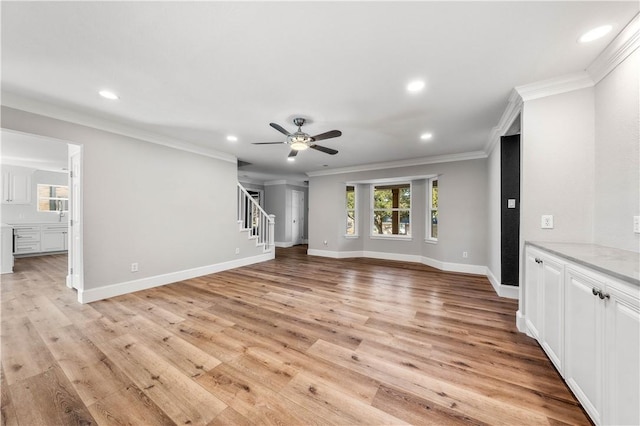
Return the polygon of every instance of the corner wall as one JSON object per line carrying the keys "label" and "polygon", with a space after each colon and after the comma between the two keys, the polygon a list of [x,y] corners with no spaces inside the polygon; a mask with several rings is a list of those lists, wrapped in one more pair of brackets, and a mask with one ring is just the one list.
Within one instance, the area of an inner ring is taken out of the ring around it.
{"label": "corner wall", "polygon": [[639,79],[640,71],[640,49],[629,56],[608,75],[595,86],[595,158],[594,231],[594,243],[640,253],[640,234],[633,232],[633,216],[640,216],[640,137],[639,133],[640,119]]}
{"label": "corner wall", "polygon": [[[309,183],[309,253],[336,257],[365,256],[419,261],[449,270],[457,270],[484,274],[487,260],[486,247],[487,204],[486,197],[486,179],[487,168],[485,159],[469,160],[387,169],[345,173],[311,177]],[[390,178],[406,178],[412,182],[412,206],[411,217],[412,237],[410,241],[371,238],[369,229],[370,219],[370,184],[358,184],[358,238],[345,237],[346,220],[345,211],[345,187],[347,182],[351,183]],[[439,240],[436,245],[425,241],[427,187],[425,176],[439,176]],[[463,250],[469,254],[468,258],[462,258]]]}
{"label": "corner wall", "polygon": [[[235,254],[235,248],[240,246],[242,236],[237,221],[236,201],[237,169],[235,162],[222,160],[183,151],[128,137],[7,107],[2,107],[2,128],[40,135],[83,145],[84,288],[79,291],[80,301],[90,301],[138,290],[265,259],[258,251]],[[139,263],[139,273],[130,273],[130,265],[134,262]]]}

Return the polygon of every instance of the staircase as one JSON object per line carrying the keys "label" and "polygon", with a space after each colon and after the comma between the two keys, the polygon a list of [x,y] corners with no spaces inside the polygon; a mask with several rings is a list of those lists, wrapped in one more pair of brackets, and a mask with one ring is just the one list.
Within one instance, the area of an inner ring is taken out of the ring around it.
{"label": "staircase", "polygon": [[264,252],[273,252],[275,244],[274,239],[275,216],[267,214],[239,182],[237,185],[238,190],[237,193],[238,200],[237,204],[238,208],[237,213],[238,222],[241,232],[248,232],[248,239],[254,239],[257,247],[262,246]]}

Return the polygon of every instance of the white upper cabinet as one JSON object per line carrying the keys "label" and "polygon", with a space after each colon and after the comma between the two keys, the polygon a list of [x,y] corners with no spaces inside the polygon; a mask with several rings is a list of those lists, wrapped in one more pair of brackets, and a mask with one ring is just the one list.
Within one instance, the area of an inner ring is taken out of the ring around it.
{"label": "white upper cabinet", "polygon": [[27,172],[3,172],[2,193],[2,203],[7,204],[29,204],[31,201],[31,173]]}

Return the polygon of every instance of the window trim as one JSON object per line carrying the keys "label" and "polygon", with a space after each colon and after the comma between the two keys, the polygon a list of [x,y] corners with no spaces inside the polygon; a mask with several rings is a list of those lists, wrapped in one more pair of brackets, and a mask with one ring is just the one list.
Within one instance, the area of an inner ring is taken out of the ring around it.
{"label": "window trim", "polygon": [[[344,199],[345,223],[344,222],[345,229],[344,234],[345,238],[359,238],[358,226],[359,222],[358,196],[358,188],[357,184],[353,184],[347,183],[345,186],[344,196],[343,201]],[[354,213],[354,234],[347,234],[347,228],[346,219],[348,216],[348,212],[352,210]],[[354,209],[349,209],[347,205],[347,198],[346,196],[348,187],[354,187]]]}
{"label": "window trim", "polygon": [[36,184],[36,211],[40,213],[48,213],[53,212],[58,214],[59,210],[40,210],[40,200],[57,201],[55,200],[62,201],[66,201],[67,206],[67,210],[60,210],[63,212],[68,212],[70,197],[65,198],[59,197],[39,197],[39,187],[58,187],[67,188],[67,192],[70,190],[69,185],[51,184],[41,183]]}
{"label": "window trim", "polygon": [[[439,212],[439,207],[434,208],[432,202],[433,182],[438,182],[438,176],[428,179],[426,203],[425,232],[425,242],[436,244],[438,241],[438,237],[433,237],[432,234],[431,222],[432,212],[434,211]],[[439,190],[439,184],[438,187]]]}
{"label": "window trim", "polygon": [[[413,234],[410,227],[410,232],[408,235],[402,234],[375,234],[373,230],[374,224],[375,211],[380,210],[399,211],[397,212],[408,211],[409,213],[409,226],[412,222],[413,210],[413,182],[411,180],[403,181],[384,182],[370,183],[370,211],[369,232],[370,239],[410,240],[413,240]],[[409,186],[410,198],[410,205],[409,209],[403,208],[379,209],[375,209],[374,203],[375,203],[375,186],[398,185],[408,185]]]}

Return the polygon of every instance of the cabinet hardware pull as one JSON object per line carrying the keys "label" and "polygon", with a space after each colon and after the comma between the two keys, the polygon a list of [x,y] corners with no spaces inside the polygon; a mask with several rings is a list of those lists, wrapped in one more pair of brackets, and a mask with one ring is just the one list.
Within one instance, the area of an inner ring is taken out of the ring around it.
{"label": "cabinet hardware pull", "polygon": [[539,264],[542,263],[544,262],[540,259],[538,258],[535,258],[535,262]]}
{"label": "cabinet hardware pull", "polygon": [[595,296],[599,296],[601,293],[602,292],[598,289],[594,287],[593,289],[592,287],[592,294]]}
{"label": "cabinet hardware pull", "polygon": [[611,296],[607,293],[605,293],[603,294],[600,290],[599,294],[599,298],[602,299],[609,299],[610,297]]}

